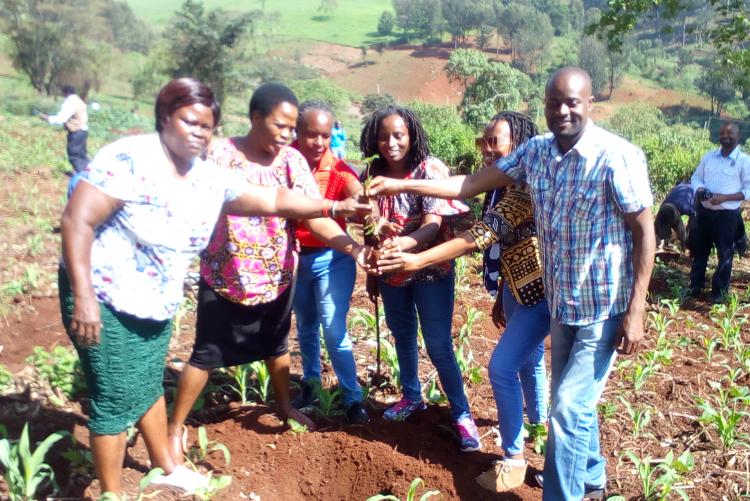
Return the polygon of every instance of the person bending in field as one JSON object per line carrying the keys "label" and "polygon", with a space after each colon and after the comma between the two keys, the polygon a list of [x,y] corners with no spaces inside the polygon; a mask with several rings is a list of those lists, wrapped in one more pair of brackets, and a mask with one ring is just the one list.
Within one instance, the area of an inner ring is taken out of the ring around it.
{"label": "person bending in field", "polygon": [[[675,186],[667,195],[662,203],[656,216],[654,225],[658,247],[665,247],[670,243],[673,231],[677,237],[680,247],[683,251],[689,247],[690,239],[689,233],[696,210],[694,189],[689,182],[683,182]],[[686,229],[681,216],[688,216],[689,222]]]}

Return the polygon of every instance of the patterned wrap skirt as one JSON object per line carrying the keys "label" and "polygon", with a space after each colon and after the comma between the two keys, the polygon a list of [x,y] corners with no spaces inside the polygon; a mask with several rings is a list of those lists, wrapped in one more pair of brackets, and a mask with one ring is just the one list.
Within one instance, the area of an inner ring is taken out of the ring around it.
{"label": "patterned wrap skirt", "polygon": [[88,427],[92,433],[103,435],[114,435],[125,431],[139,420],[163,394],[163,375],[172,327],[172,320],[159,320],[143,319],[115,310],[109,305],[100,303],[102,326],[99,345],[80,346],[70,329],[72,319],[74,302],[67,272],[61,268],[58,277],[61,312],[64,326],[79,355],[87,385],[90,407]]}

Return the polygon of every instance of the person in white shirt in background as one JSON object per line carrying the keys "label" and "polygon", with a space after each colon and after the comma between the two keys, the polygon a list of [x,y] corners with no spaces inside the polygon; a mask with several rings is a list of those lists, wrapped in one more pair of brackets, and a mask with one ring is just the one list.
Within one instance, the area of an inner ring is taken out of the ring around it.
{"label": "person in white shirt in background", "polygon": [[691,184],[696,191],[697,213],[697,222],[695,229],[692,268],[690,274],[690,294],[695,297],[699,295],[704,286],[707,263],[711,249],[716,246],[718,263],[712,278],[711,302],[718,303],[723,302],[729,289],[735,243],[742,220],[739,208],[741,201],[750,198],[750,157],[739,148],[739,131],[735,123],[724,123],[719,132],[719,141],[721,148],[708,152],[703,158],[691,179]]}
{"label": "person in white shirt in background", "polygon": [[86,103],[77,95],[74,87],[70,85],[63,85],[62,90],[64,100],[59,111],[56,115],[39,114],[40,118],[52,125],[61,125],[67,130],[67,152],[68,160],[73,168],[73,174],[77,174],[85,169],[89,161],[87,154],[88,118]]}

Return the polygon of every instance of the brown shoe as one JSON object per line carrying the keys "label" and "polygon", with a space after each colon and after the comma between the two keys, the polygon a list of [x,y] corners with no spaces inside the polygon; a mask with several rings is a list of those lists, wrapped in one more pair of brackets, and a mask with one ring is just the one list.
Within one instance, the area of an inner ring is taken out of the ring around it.
{"label": "brown shoe", "polygon": [[493,468],[476,477],[476,481],[485,489],[495,492],[503,492],[512,490],[522,485],[525,480],[527,466],[513,466],[502,460],[498,460],[493,463]]}

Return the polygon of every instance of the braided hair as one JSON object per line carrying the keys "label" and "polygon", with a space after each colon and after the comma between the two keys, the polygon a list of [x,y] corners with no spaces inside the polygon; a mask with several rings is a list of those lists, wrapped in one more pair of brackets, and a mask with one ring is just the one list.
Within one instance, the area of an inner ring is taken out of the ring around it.
{"label": "braided hair", "polygon": [[509,125],[511,140],[511,152],[519,146],[531,138],[539,134],[538,130],[535,124],[529,116],[522,113],[511,111],[502,111],[493,116],[490,120],[487,126],[490,127],[501,121],[505,121]]}
{"label": "braided hair", "polygon": [[[429,142],[421,122],[414,112],[407,108],[395,105],[390,105],[372,113],[367,120],[362,130],[360,141],[360,149],[363,157],[368,158],[379,154],[378,139],[381,126],[384,119],[393,115],[399,115],[404,121],[409,133],[410,141],[406,164],[409,170],[414,169],[430,156]],[[372,161],[370,168],[372,174],[384,174],[387,169],[386,161],[379,157]]]}

